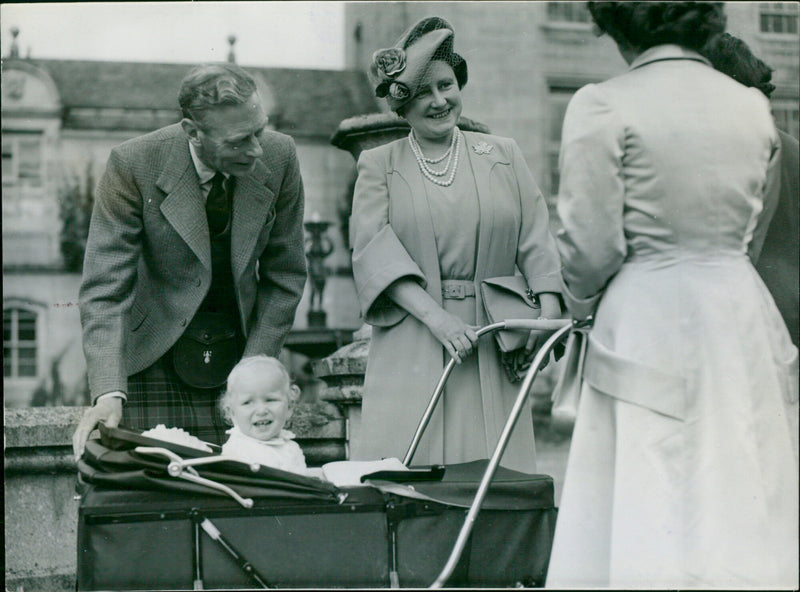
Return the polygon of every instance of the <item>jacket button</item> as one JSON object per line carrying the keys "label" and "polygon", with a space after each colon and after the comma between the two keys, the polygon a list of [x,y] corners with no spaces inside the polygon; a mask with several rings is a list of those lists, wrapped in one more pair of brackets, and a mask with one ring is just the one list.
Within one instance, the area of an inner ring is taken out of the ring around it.
{"label": "jacket button", "polygon": [[184,318],[181,322],[181,326],[184,327],[187,325],[187,320],[185,319]]}
{"label": "jacket button", "polygon": [[203,334],[203,339],[205,340],[209,340],[210,338],[210,334],[206,333]]}

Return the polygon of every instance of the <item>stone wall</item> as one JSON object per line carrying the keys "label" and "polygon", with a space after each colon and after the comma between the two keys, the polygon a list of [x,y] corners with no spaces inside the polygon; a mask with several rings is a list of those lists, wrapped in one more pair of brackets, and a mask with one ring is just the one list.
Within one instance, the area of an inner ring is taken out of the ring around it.
{"label": "stone wall", "polygon": [[75,583],[77,519],[79,502],[75,493],[76,470],[71,447],[71,438],[83,408],[73,407],[54,407],[29,409],[6,409],[4,430],[5,448],[5,570],[6,590],[45,591],[74,590]]}

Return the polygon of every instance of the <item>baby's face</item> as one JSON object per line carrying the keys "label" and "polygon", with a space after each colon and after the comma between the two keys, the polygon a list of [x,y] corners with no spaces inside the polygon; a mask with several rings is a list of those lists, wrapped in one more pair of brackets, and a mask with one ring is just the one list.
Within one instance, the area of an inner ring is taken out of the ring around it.
{"label": "baby's face", "polygon": [[266,376],[262,373],[256,374],[250,372],[240,377],[236,392],[231,393],[231,413],[234,424],[246,435],[261,440],[269,440],[279,435],[286,422],[291,415],[285,381],[280,375]]}

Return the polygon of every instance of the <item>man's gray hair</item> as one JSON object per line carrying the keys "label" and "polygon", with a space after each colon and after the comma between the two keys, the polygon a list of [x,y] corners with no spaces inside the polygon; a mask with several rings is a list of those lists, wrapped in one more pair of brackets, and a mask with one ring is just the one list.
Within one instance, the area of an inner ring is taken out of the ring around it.
{"label": "man's gray hair", "polygon": [[258,90],[253,77],[240,67],[229,63],[200,65],[191,70],[182,81],[179,93],[179,103],[183,117],[199,121],[207,110],[223,105],[237,105],[244,104]]}

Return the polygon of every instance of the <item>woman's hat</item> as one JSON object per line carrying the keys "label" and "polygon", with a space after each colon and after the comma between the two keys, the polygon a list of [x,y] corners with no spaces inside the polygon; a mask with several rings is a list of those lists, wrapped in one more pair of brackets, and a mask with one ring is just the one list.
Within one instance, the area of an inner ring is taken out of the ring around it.
{"label": "woman's hat", "polygon": [[386,99],[391,109],[396,112],[417,94],[420,84],[429,64],[433,60],[440,60],[446,62],[453,68],[459,87],[463,88],[467,81],[467,64],[463,57],[453,51],[454,32],[452,26],[441,17],[428,17],[414,24],[391,48],[381,49],[375,52],[368,73],[377,97]]}

